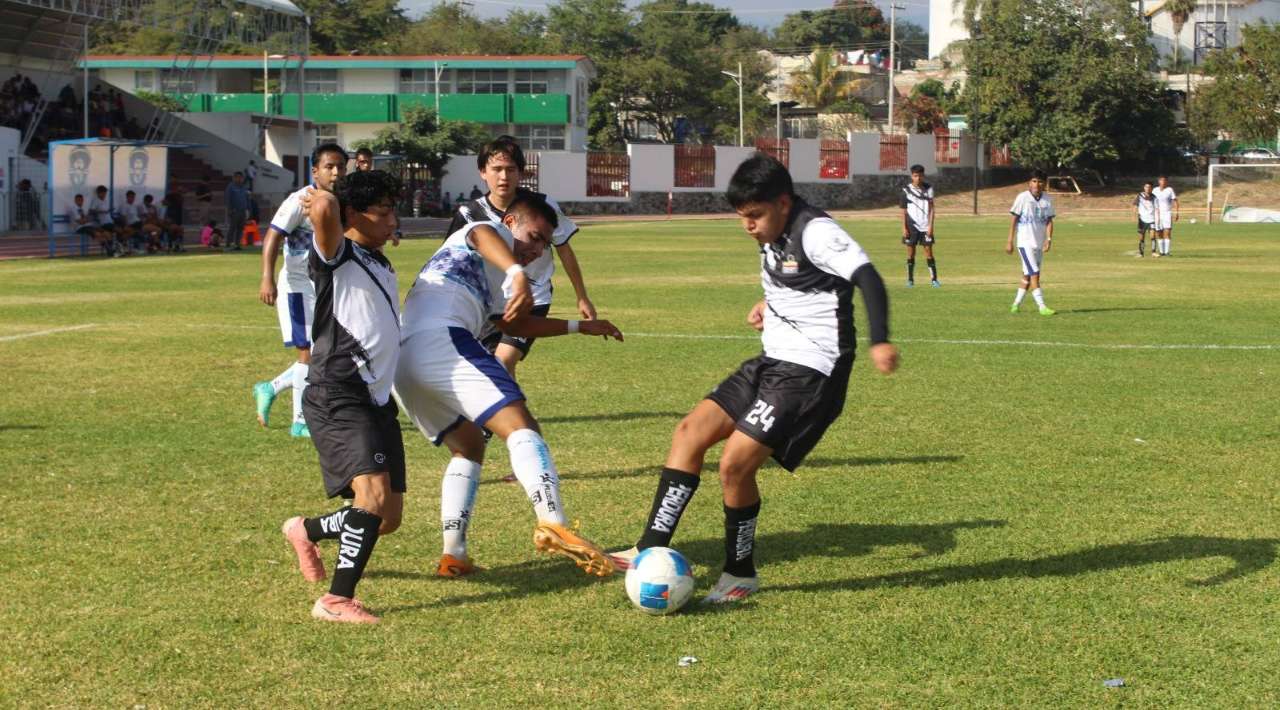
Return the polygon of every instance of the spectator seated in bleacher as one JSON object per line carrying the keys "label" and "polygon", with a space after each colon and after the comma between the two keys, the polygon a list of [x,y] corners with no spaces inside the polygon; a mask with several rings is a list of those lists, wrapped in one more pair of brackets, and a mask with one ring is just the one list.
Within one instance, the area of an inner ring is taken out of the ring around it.
{"label": "spectator seated in bleacher", "polygon": [[108,190],[106,186],[100,185],[95,188],[95,194],[89,203],[88,212],[92,223],[96,227],[95,238],[103,243],[103,251],[109,255],[114,256],[122,255],[117,247],[115,229],[108,198]]}
{"label": "spectator seated in bleacher", "polygon": [[225,238],[213,221],[208,221],[202,229],[200,238],[202,245],[209,247],[212,250],[216,250],[220,251]]}
{"label": "spectator seated in bleacher", "polygon": [[115,214],[115,221],[119,228],[118,233],[119,241],[122,247],[127,246],[134,253],[143,253],[145,242],[142,230],[144,219],[144,215],[141,204],[136,201],[136,192],[129,190],[126,194],[126,200],[117,210]]}
{"label": "spectator seated in bleacher", "polygon": [[104,255],[111,256],[111,243],[110,234],[95,223],[85,203],[84,194],[75,194],[74,199],[74,205],[67,210],[67,220],[74,234],[92,239],[100,245]]}
{"label": "spectator seated in bleacher", "polygon": [[162,199],[160,211],[161,222],[165,229],[165,246],[169,253],[183,251],[184,232],[183,227],[183,199],[181,193],[175,189]]}
{"label": "spectator seated in bleacher", "polygon": [[158,207],[152,195],[144,195],[141,209],[142,219],[141,232],[145,239],[145,245],[147,253],[155,253],[161,251],[167,241],[165,226],[162,222]]}

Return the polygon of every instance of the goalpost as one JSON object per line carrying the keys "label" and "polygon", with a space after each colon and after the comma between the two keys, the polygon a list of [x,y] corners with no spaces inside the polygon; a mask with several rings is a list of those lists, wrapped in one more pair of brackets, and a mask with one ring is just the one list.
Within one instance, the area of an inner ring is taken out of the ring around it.
{"label": "goalpost", "polygon": [[1208,169],[1208,183],[1206,209],[1206,221],[1213,222],[1216,204],[1221,206],[1219,219],[1224,222],[1280,222],[1280,163],[1233,163],[1210,165]]}

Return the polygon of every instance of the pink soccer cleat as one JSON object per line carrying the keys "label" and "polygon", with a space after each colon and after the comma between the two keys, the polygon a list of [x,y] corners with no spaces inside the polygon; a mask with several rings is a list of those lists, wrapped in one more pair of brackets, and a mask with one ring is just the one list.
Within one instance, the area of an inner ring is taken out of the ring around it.
{"label": "pink soccer cleat", "polygon": [[378,624],[380,619],[369,612],[359,600],[339,596],[332,594],[325,594],[315,602],[311,614],[316,619],[333,622],[371,624]]}
{"label": "pink soccer cleat", "polygon": [[297,556],[299,569],[306,580],[310,582],[322,581],[326,576],[326,572],[320,556],[318,546],[309,540],[303,522],[303,516],[295,516],[285,521],[282,526],[281,531],[292,546]]}

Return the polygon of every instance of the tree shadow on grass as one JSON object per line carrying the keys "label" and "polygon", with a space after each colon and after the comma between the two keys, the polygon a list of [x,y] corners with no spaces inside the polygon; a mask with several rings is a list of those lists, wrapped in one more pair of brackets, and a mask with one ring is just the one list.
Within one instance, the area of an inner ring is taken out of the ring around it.
{"label": "tree shadow on grass", "polygon": [[1158,307],[1147,306],[1145,307],[1111,307],[1091,308],[1069,309],[1058,309],[1056,313],[1063,314],[1085,314],[1098,313],[1121,312],[1164,311],[1205,311],[1213,309],[1206,307],[1184,307],[1180,306]]}
{"label": "tree shadow on grass", "polygon": [[0,424],[0,432],[13,431],[22,431],[43,430],[47,428],[45,425],[21,424]]}
{"label": "tree shadow on grass", "polygon": [[832,581],[771,586],[768,591],[854,591],[894,587],[934,588],[952,584],[1017,578],[1034,579],[1049,577],[1066,577],[1167,562],[1225,557],[1233,562],[1232,568],[1202,580],[1188,580],[1187,585],[1194,587],[1214,586],[1263,570],[1275,561],[1280,539],[1241,539],[1201,536],[1175,536],[1152,541],[1108,545],[1040,558],[1006,558],[981,563]]}

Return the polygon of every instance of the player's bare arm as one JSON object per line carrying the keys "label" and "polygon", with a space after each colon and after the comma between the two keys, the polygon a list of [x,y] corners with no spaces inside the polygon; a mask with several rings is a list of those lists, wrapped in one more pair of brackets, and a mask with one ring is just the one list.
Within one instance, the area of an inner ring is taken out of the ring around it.
{"label": "player's bare arm", "polygon": [[1019,218],[1018,215],[1011,215],[1011,219],[1010,224],[1007,241],[1005,248],[1006,254],[1012,254],[1013,250],[1015,233]]}
{"label": "player's bare arm", "polygon": [[484,260],[510,275],[511,296],[507,300],[503,317],[504,321],[511,322],[528,313],[533,305],[533,298],[528,278],[521,269],[512,269],[519,265],[513,252],[493,228],[483,225],[478,225],[468,234],[468,239]]}
{"label": "player's bare arm", "polygon": [[336,257],[344,239],[344,231],[341,223],[340,208],[337,198],[329,192],[309,189],[302,200],[304,206],[314,227],[314,245],[319,255],[327,261]]}
{"label": "player's bare arm", "polygon": [[1044,244],[1044,251],[1047,252],[1051,250],[1054,227],[1054,222],[1052,218],[1050,218],[1047,223],[1046,228],[1046,240]]}
{"label": "player's bare arm", "polygon": [[935,203],[932,198],[928,200],[928,229],[927,234],[930,238],[934,238]]}
{"label": "player's bare arm", "polygon": [[574,288],[578,303],[578,310],[583,319],[592,320],[597,318],[596,308],[588,296],[578,260],[570,244],[566,243],[555,247],[566,274]]}
{"label": "player's bare arm", "polygon": [[905,238],[909,236],[909,231],[910,219],[907,208],[901,208],[902,218],[902,236]]}
{"label": "player's bare arm", "polygon": [[552,337],[577,333],[585,335],[601,336],[607,339],[612,338],[621,342],[624,338],[620,330],[608,320],[587,320],[575,321],[526,315],[510,321],[497,321],[496,325],[503,333],[518,337]]}
{"label": "player's bare arm", "polygon": [[269,227],[262,245],[262,272],[259,296],[262,303],[274,307],[277,298],[276,269],[276,264],[281,243],[286,236],[273,227]]}
{"label": "player's bare arm", "polygon": [[1180,205],[1178,199],[1175,197],[1172,201],[1173,206],[1174,210],[1174,222],[1179,221],[1180,217]]}
{"label": "player's bare arm", "polygon": [[766,307],[766,301],[762,299],[751,307],[746,320],[749,326],[758,331],[762,331],[764,326],[764,314]]}

